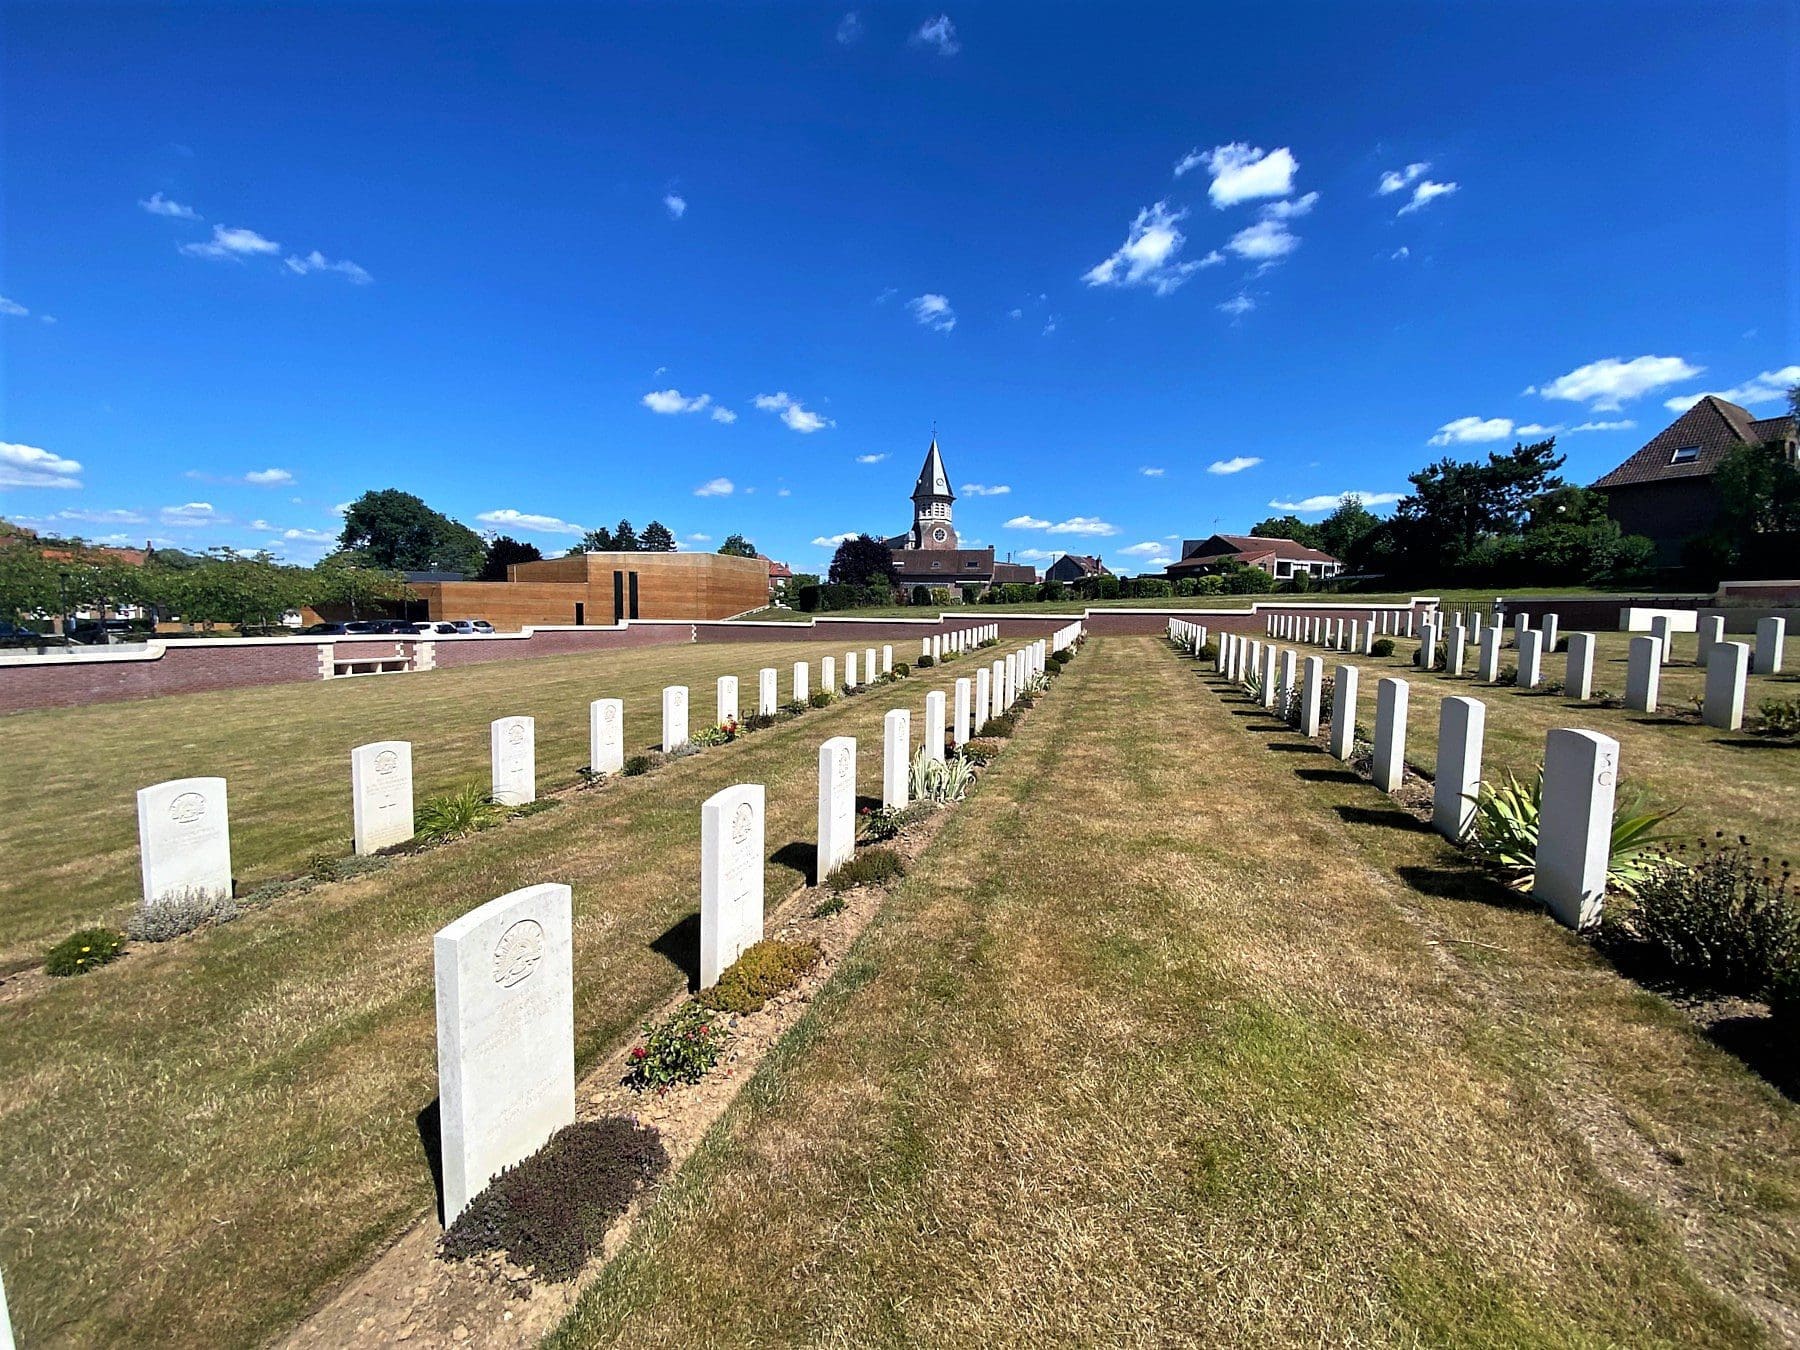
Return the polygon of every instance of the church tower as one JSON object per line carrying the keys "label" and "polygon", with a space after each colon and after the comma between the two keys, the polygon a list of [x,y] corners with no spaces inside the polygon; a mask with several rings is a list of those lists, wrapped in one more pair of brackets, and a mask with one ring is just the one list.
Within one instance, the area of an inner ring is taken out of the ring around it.
{"label": "church tower", "polygon": [[934,434],[912,494],[915,516],[908,545],[911,549],[954,549],[958,547],[956,534],[952,521],[952,505],[954,498]]}

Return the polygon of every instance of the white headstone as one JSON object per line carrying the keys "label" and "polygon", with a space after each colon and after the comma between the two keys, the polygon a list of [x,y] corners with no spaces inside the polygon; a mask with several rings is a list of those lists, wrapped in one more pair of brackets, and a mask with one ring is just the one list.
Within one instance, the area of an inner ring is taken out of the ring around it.
{"label": "white headstone", "polygon": [[662,747],[665,753],[670,752],[689,741],[688,690],[686,686],[670,686],[664,688],[662,698]]}
{"label": "white headstone", "polygon": [[885,713],[883,727],[883,806],[891,808],[905,807],[909,801],[911,752],[910,741],[910,711],[904,708],[896,708]]}
{"label": "white headstone", "polygon": [[1434,669],[1437,663],[1439,636],[1435,625],[1426,624],[1419,651],[1419,664],[1421,669],[1427,671]]}
{"label": "white headstone", "polygon": [[1406,728],[1410,689],[1407,681],[1385,677],[1378,683],[1376,720],[1372,758],[1372,773],[1374,784],[1389,794],[1395,792],[1403,781]]}
{"label": "white headstone", "polygon": [[1308,737],[1317,737],[1320,726],[1323,674],[1323,659],[1317,656],[1308,656],[1304,663],[1301,702],[1300,733]]}
{"label": "white headstone", "polygon": [[166,899],[193,896],[228,897],[233,893],[226,783],[223,777],[197,777],[164,782],[140,790],[136,793],[144,903],[152,905]]}
{"label": "white headstone", "polygon": [[1707,661],[1704,687],[1703,720],[1707,725],[1724,730],[1740,730],[1743,723],[1747,679],[1751,649],[1746,643],[1719,641],[1711,647]]}
{"label": "white headstone", "polygon": [[1441,700],[1432,822],[1434,828],[1452,842],[1461,842],[1475,818],[1475,796],[1481,784],[1486,708],[1482,701],[1467,697],[1448,697]]}
{"label": "white headstone", "polygon": [[1759,675],[1779,674],[1783,667],[1783,650],[1785,639],[1786,619],[1781,617],[1766,617],[1757,622],[1754,661],[1754,670]]}
{"label": "white headstone", "polygon": [[1591,632],[1574,632],[1569,635],[1565,679],[1565,695],[1576,700],[1584,701],[1592,697],[1595,638]]}
{"label": "white headstone", "polygon": [[482,905],[439,931],[434,938],[440,1125],[446,1225],[453,1221],[499,1172],[529,1156],[575,1117],[571,890],[567,885],[544,883],[517,890]]}
{"label": "white headstone", "polygon": [[0,1350],[16,1350],[10,1320],[4,1285],[3,1277],[0,1277]]}
{"label": "white headstone", "polygon": [[1518,658],[1516,682],[1518,687],[1527,689],[1536,688],[1542,681],[1542,656],[1544,635],[1541,630],[1527,629],[1518,634]]}
{"label": "white headstone", "polygon": [[1488,683],[1498,682],[1502,641],[1504,637],[1504,627],[1495,624],[1483,632],[1478,651],[1477,680]]}
{"label": "white headstone", "polygon": [[991,714],[990,709],[992,672],[988,666],[984,665],[977,668],[975,675],[975,684],[973,729],[977,735],[985,726]]}
{"label": "white headstone", "polygon": [[1546,652],[1554,652],[1559,636],[1559,616],[1555,613],[1546,613],[1541,620],[1541,629],[1543,637],[1542,650]]}
{"label": "white headstone", "polygon": [[1724,619],[1723,615],[1703,615],[1699,617],[1697,633],[1697,663],[1703,667],[1708,666],[1713,650],[1725,641]]}
{"label": "white headstone", "polygon": [[1651,634],[1659,640],[1659,662],[1666,666],[1672,659],[1673,618],[1666,614],[1654,615],[1651,622]]}
{"label": "white headstone", "polygon": [[863,678],[865,683],[872,684],[877,680],[876,650],[872,646],[864,650],[864,659],[862,665]]}
{"label": "white headstone", "polygon": [[836,661],[834,657],[827,656],[821,659],[821,679],[820,686],[821,692],[829,693],[834,695],[840,692],[837,680],[837,672]]}
{"label": "white headstone", "polygon": [[892,673],[893,667],[893,646],[889,644],[882,647],[881,670],[884,675]]}
{"label": "white headstone", "polygon": [[990,716],[996,716],[1005,711],[1005,667],[1003,659],[996,659],[991,665]]}
{"label": "white headstone", "polygon": [[973,704],[973,681],[966,676],[955,681],[954,692],[952,738],[953,744],[959,748],[970,739]]}
{"label": "white headstone", "polygon": [[533,717],[514,716],[495,720],[490,727],[490,747],[492,799],[499,804],[513,806],[528,804],[536,799],[535,772],[535,725]]}
{"label": "white headstone", "polygon": [[810,696],[809,683],[809,663],[804,661],[794,663],[792,674],[793,690],[793,701],[797,703],[806,703]]}
{"label": "white headstone", "polygon": [[1619,749],[1617,741],[1594,732],[1576,729],[1554,729],[1547,733],[1544,760],[1544,778],[1533,892],[1560,922],[1577,929],[1592,925],[1600,916],[1608,868]]}
{"label": "white headstone", "polygon": [[1467,652],[1466,632],[1459,619],[1452,623],[1448,631],[1445,656],[1447,673],[1455,678],[1463,675]]}
{"label": "white headstone", "polygon": [[1633,636],[1629,642],[1625,705],[1628,709],[1644,712],[1656,712],[1659,700],[1660,669],[1664,663],[1662,639],[1655,636]]}
{"label": "white headstone", "polygon": [[354,852],[360,856],[409,841],[414,836],[414,811],[411,745],[407,741],[386,741],[355,747],[351,759]]}
{"label": "white headstone", "polygon": [[716,725],[723,726],[729,721],[736,721],[738,717],[738,680],[735,675],[718,676],[716,687]]}
{"label": "white headstone", "polygon": [[595,700],[590,703],[590,771],[596,774],[617,774],[622,770],[624,761],[623,702],[616,698]]}
{"label": "white headstone", "polygon": [[818,834],[815,883],[820,883],[854,853],[856,826],[856,741],[849,737],[834,737],[821,745],[819,755]]}
{"label": "white headstone", "polygon": [[758,693],[758,715],[765,717],[774,716],[778,705],[778,672],[772,666],[759,670]]}
{"label": "white headstone", "polygon": [[1529,616],[1526,612],[1519,612],[1514,619],[1514,643],[1515,649],[1522,646],[1525,634],[1531,630]]}
{"label": "white headstone", "polygon": [[1348,760],[1353,752],[1359,678],[1359,669],[1351,665],[1339,665],[1335,671],[1334,696],[1330,733],[1330,753],[1339,760]]}
{"label": "white headstone", "polygon": [[1273,708],[1277,695],[1276,683],[1281,649],[1273,643],[1264,649],[1262,668],[1259,672],[1261,688],[1259,703],[1264,709]]}
{"label": "white headstone", "polygon": [[710,988],[745,949],[763,938],[764,924],[765,788],[760,784],[738,784],[714,794],[701,807],[701,903],[699,988]]}
{"label": "white headstone", "polygon": [[922,747],[928,760],[941,762],[944,758],[944,748],[946,724],[946,696],[942,690],[934,690],[926,695],[924,727]]}
{"label": "white headstone", "polygon": [[845,656],[845,668],[844,682],[846,688],[855,688],[858,684],[858,658],[856,650],[849,650]]}
{"label": "white headstone", "polygon": [[1278,696],[1283,699],[1291,698],[1296,687],[1297,653],[1292,649],[1281,649],[1275,686]]}

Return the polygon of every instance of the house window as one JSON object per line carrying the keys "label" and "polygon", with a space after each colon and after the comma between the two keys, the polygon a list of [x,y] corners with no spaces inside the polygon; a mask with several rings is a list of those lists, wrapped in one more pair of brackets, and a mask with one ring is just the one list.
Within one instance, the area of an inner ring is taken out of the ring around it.
{"label": "house window", "polygon": [[978,561],[974,560],[970,560],[965,563],[965,569],[977,569],[979,565]]}
{"label": "house window", "polygon": [[1698,446],[1678,447],[1673,453],[1670,461],[1671,465],[1688,464],[1696,461],[1700,450]]}
{"label": "house window", "polygon": [[934,560],[931,564],[932,570],[937,570],[941,569],[941,562]]}

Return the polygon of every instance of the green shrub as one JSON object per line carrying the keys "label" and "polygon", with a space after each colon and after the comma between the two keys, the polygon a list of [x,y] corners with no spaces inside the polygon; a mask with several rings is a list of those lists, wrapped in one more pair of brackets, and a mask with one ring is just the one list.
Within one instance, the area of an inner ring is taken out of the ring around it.
{"label": "green shrub", "polygon": [[1011,737],[1016,729],[1016,720],[1012,713],[1002,713],[989,719],[978,732],[979,737],[984,739],[1005,738]]}
{"label": "green shrub", "polygon": [[660,1024],[642,1024],[643,1042],[631,1049],[624,1084],[635,1090],[655,1089],[664,1090],[678,1083],[695,1083],[716,1064],[730,1035],[723,1023],[700,1004],[691,1001],[682,1005]]}
{"label": "green shrub", "polygon": [[832,692],[825,690],[819,690],[809,695],[808,704],[812,709],[822,709],[830,706],[834,699]]}
{"label": "green shrub", "polygon": [[827,888],[834,891],[842,891],[865,885],[883,885],[904,875],[905,869],[902,859],[890,849],[875,846],[858,853],[841,865],[824,880]]}
{"label": "green shrub", "polygon": [[921,746],[911,761],[909,775],[910,799],[915,802],[926,801],[942,804],[961,801],[974,781],[973,763],[960,757],[936,758],[928,756],[926,749]]}
{"label": "green shrub", "polygon": [[787,716],[796,716],[806,711],[808,705],[805,701],[793,700],[780,705],[779,712]]}
{"label": "green shrub", "polygon": [[769,999],[787,991],[818,964],[823,954],[817,943],[765,939],[750,946],[720,977],[717,983],[699,994],[696,1001],[708,1008],[736,1014],[748,1014],[760,1011]]}
{"label": "green shrub", "polygon": [[1800,698],[1786,700],[1776,699],[1764,700],[1757,706],[1761,721],[1759,729],[1768,734],[1783,736],[1800,735]]}
{"label": "green shrub", "polygon": [[446,1258],[459,1261],[490,1251],[504,1251],[513,1263],[553,1282],[572,1279],[600,1249],[606,1232],[648,1186],[667,1171],[670,1162],[657,1130],[620,1117],[573,1123],[556,1132],[541,1149],[499,1176],[464,1209],[444,1235],[441,1250]]}
{"label": "green shrub", "polygon": [[168,893],[154,902],[141,901],[130,922],[127,930],[134,941],[163,942],[208,925],[233,921],[241,915],[239,904],[230,895],[197,890]]}
{"label": "green shrub", "polygon": [[738,724],[735,719],[729,719],[724,723],[703,728],[690,735],[689,743],[701,748],[708,748],[728,743],[736,739],[738,732]]}
{"label": "green shrub", "polygon": [[[1466,841],[1479,858],[1500,873],[1512,889],[1529,892],[1533,884],[1542,807],[1543,771],[1541,766],[1528,785],[1511,776],[1483,783],[1475,800],[1475,815]],[[1610,840],[1607,891],[1630,896],[1660,868],[1667,865],[1651,846],[1659,837],[1651,832],[1674,814],[1674,810],[1645,810],[1641,801],[1616,805]]]}
{"label": "green shrub", "polygon": [[1375,657],[1391,657],[1396,649],[1393,639],[1383,637],[1378,639],[1373,643],[1370,654]]}
{"label": "green shrub", "polygon": [[524,818],[551,811],[560,807],[563,803],[555,798],[537,798],[530,802],[506,808],[507,814],[513,818]]}
{"label": "green shrub", "polygon": [[662,757],[656,753],[641,753],[626,757],[622,764],[620,773],[624,776],[640,776],[649,772],[661,763]]}
{"label": "green shrub", "polygon": [[834,893],[827,896],[816,905],[811,912],[811,917],[815,919],[822,919],[832,917],[844,911],[847,903],[841,894]]}
{"label": "green shrub", "polygon": [[928,653],[921,655],[916,663],[919,669],[927,669],[933,667],[935,663],[933,656]]}
{"label": "green shrub", "polygon": [[1604,920],[1605,935],[1623,945],[1634,946],[1690,986],[1726,993],[1759,994],[1771,988],[1777,974],[1791,968],[1800,958],[1800,896],[1796,896],[1785,863],[1777,876],[1767,857],[1757,860],[1741,836],[1735,845],[1701,842],[1693,855],[1682,849],[1640,883],[1632,903]]}
{"label": "green shrub", "polygon": [[864,833],[869,840],[879,842],[893,838],[904,828],[928,817],[939,809],[939,803],[931,800],[915,800],[902,807],[865,808],[862,814]]}
{"label": "green shrub", "polygon": [[441,842],[463,837],[490,826],[500,818],[501,810],[488,793],[475,784],[469,784],[453,792],[426,798],[415,809],[415,835],[427,842]]}
{"label": "green shrub", "polygon": [[908,663],[902,662],[897,662],[893,667],[892,673],[896,676],[902,678],[910,676],[911,672],[911,667]]}
{"label": "green shrub", "polygon": [[1202,645],[1197,655],[1197,659],[1208,661],[1217,661],[1219,654],[1219,648],[1216,642],[1210,640]]}
{"label": "green shrub", "polygon": [[998,755],[1004,747],[1004,740],[994,738],[978,737],[965,743],[960,752],[962,758],[976,765],[985,765]]}
{"label": "green shrub", "polygon": [[124,950],[125,934],[108,927],[95,927],[76,931],[50,949],[46,955],[45,970],[48,975],[58,977],[82,975],[116,959]]}

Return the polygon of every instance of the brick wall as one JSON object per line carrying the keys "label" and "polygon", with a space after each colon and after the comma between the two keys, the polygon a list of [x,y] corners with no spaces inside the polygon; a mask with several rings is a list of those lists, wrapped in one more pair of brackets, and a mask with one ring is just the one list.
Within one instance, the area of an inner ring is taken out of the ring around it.
{"label": "brick wall", "polygon": [[0,666],[0,712],[84,705],[221,689],[289,683],[319,678],[318,644],[290,642],[257,645],[222,642],[168,647],[158,659],[107,661],[47,659],[41,664]]}

